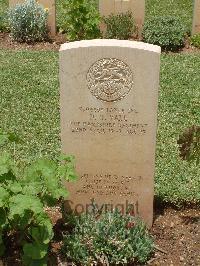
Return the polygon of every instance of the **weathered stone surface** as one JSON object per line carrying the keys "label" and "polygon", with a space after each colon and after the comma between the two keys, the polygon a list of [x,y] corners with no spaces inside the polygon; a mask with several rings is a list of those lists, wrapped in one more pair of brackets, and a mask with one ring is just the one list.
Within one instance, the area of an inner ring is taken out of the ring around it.
{"label": "weathered stone surface", "polygon": [[[49,15],[48,16],[48,24],[50,35],[53,36],[56,34],[56,15],[55,0],[38,0],[38,4],[39,2],[44,8],[48,8]],[[17,4],[25,2],[24,0],[9,0],[9,7],[13,7]]]}
{"label": "weathered stone surface", "polygon": [[61,129],[62,149],[64,153],[76,155],[77,171],[80,178],[78,182],[66,185],[70,192],[68,205],[77,212],[92,210],[90,204],[93,198],[99,209],[108,210],[117,207],[124,213],[132,205],[132,214],[141,216],[151,227],[153,216],[153,198],[154,192],[153,187],[156,135],[160,56],[160,47],[140,42],[113,40],[91,40],[62,44],[60,51],[60,81]]}
{"label": "weathered stone surface", "polygon": [[[145,13],[145,0],[99,0],[99,9],[101,16],[108,16],[111,14],[126,13],[124,12],[130,11],[132,12],[135,20],[136,26],[137,26],[139,35],[141,34],[142,28],[144,23]],[[102,29],[104,32],[105,28],[102,24]]]}
{"label": "weathered stone surface", "polygon": [[194,0],[194,6],[193,15],[193,19],[192,34],[196,34],[200,33],[200,0]]}

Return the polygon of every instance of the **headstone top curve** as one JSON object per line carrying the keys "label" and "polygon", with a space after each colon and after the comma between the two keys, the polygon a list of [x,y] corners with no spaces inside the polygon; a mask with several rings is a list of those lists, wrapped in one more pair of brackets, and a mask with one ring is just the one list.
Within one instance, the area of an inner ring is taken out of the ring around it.
{"label": "headstone top curve", "polygon": [[96,39],[92,40],[86,40],[71,42],[62,44],[60,48],[60,52],[70,49],[84,48],[89,47],[103,47],[101,46],[110,47],[115,47],[130,48],[134,48],[140,50],[147,50],[151,52],[159,53],[160,55],[161,51],[161,47],[156,45],[146,43],[142,42],[134,41],[123,40],[111,39]]}

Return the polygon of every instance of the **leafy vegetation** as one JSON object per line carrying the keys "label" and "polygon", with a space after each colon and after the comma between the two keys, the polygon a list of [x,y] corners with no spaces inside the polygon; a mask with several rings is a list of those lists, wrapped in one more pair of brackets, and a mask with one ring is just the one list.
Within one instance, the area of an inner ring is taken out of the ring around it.
{"label": "leafy vegetation", "polygon": [[[67,156],[62,156],[58,161],[54,161],[44,158],[40,158],[24,169],[19,169],[15,161],[8,152],[3,152],[0,157],[0,256],[2,256],[4,252],[9,247],[5,244],[12,235],[18,236],[17,237],[16,241],[22,250],[23,263],[27,266],[34,265],[42,266],[47,265],[47,254],[50,242],[53,236],[53,231],[51,221],[47,214],[46,214],[43,207],[55,205],[59,199],[63,199],[67,196],[67,192],[63,185],[64,180],[70,181],[76,179],[76,176],[74,168],[74,161],[73,157]],[[0,142],[1,146],[6,144],[9,141],[14,142],[14,146],[18,138],[13,134],[4,133],[0,132]]]}
{"label": "leafy vegetation", "polygon": [[133,35],[135,27],[134,18],[131,12],[127,12],[127,13],[123,14],[125,13],[118,14],[116,15],[112,14],[109,16],[104,18],[103,20],[106,26],[106,29],[105,38],[112,39],[120,39],[124,40],[129,39]]}
{"label": "leafy vegetation", "polygon": [[26,0],[25,2],[17,5],[9,10],[8,15],[9,28],[10,28],[12,38],[17,41],[22,42],[29,42],[42,41],[48,38],[48,32],[47,21],[48,11],[43,8],[39,3],[34,0]]}
{"label": "leafy vegetation", "polygon": [[100,18],[99,13],[95,5],[95,0],[69,0],[63,3],[63,7],[65,11],[65,18],[64,29],[63,29],[67,34],[68,39],[72,41],[77,40],[90,39],[94,39],[100,36],[99,23],[100,25]]}
{"label": "leafy vegetation", "polygon": [[117,211],[104,213],[97,219],[96,214],[83,214],[78,217],[72,217],[73,225],[74,228],[71,234],[65,236],[64,243],[62,251],[64,255],[73,261],[85,265],[92,265],[95,263],[100,263],[108,265],[120,265],[118,264],[126,265],[131,262],[138,261],[142,263],[146,262],[153,250],[153,242],[146,229],[143,223],[132,216],[128,215],[123,215]]}
{"label": "leafy vegetation", "polygon": [[142,34],[143,36],[143,40],[148,43],[155,44],[160,46],[165,50],[176,50],[184,46],[185,37],[186,33],[186,27],[182,24],[180,19],[174,16],[158,16],[145,21],[145,22]]}

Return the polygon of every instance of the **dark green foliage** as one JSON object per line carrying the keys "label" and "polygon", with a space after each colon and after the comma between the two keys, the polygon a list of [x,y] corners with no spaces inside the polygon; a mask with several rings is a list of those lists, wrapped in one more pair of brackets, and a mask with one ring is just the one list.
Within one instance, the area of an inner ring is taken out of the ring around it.
{"label": "dark green foliage", "polygon": [[64,255],[72,260],[85,266],[93,265],[94,262],[108,263],[105,265],[116,265],[121,264],[125,265],[130,262],[137,261],[144,263],[149,257],[153,250],[153,242],[150,236],[149,236],[146,228],[142,222],[130,215],[123,216],[117,211],[104,213],[98,218],[92,214],[84,214],[79,217],[73,217],[73,224],[74,228],[71,234],[65,236],[62,251]]}
{"label": "dark green foliage", "polygon": [[116,15],[112,14],[110,16],[102,18],[106,26],[106,29],[105,38],[112,39],[120,39],[124,40],[129,39],[133,35],[135,27],[134,19],[132,13],[130,12],[126,12],[128,13],[121,13]]}
{"label": "dark green foliage", "polygon": [[191,45],[192,45],[200,49],[200,34],[197,34],[193,35],[190,39],[190,41]]}
{"label": "dark green foliage", "polygon": [[[42,266],[47,265],[46,261],[49,244],[53,236],[52,224],[44,209],[45,206],[49,206],[61,199],[67,196],[67,192],[63,185],[63,180],[74,180],[76,176],[74,169],[74,161],[73,157],[67,156],[63,156],[57,161],[53,161],[45,158],[41,158],[37,160],[25,169],[18,169],[17,165],[9,153],[5,152],[0,155],[0,256],[2,256],[7,247],[3,240],[8,238],[8,236],[14,234],[19,235],[17,240],[22,250],[23,263],[27,266],[34,265]],[[9,141],[14,143],[20,139],[17,136],[13,134],[0,133],[0,145],[4,145]]]}
{"label": "dark green foliage", "polygon": [[95,5],[95,0],[67,0],[67,1],[63,3],[63,7],[65,10],[65,23],[63,27],[63,29],[67,34],[68,39],[72,41],[78,40],[99,38],[100,34],[99,24],[100,22],[100,17],[97,9]]}
{"label": "dark green foliage", "polygon": [[196,161],[196,165],[200,163],[200,126],[192,126],[184,131],[180,136],[177,142],[179,145],[180,155],[184,160],[191,161]]}
{"label": "dark green foliage", "polygon": [[184,44],[186,33],[186,28],[182,23],[180,19],[174,16],[157,16],[159,17],[154,17],[146,21],[144,26],[142,36],[143,34],[143,41],[153,44],[161,46],[163,50],[171,50],[173,51],[178,49],[184,46]]}

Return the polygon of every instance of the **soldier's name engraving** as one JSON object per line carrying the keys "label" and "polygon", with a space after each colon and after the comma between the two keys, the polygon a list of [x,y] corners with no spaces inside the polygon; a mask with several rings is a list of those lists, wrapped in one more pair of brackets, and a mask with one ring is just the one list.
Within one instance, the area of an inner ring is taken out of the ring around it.
{"label": "soldier's name engraving", "polygon": [[[124,135],[145,135],[147,131],[148,125],[147,123],[139,122],[138,123],[139,119],[137,119],[138,112],[135,107],[125,108],[119,108],[87,107],[81,106],[76,109],[81,113],[84,114],[85,120],[83,121],[70,121],[70,129],[72,133],[92,133],[103,134],[110,133]],[[80,117],[84,117],[81,114]]]}

